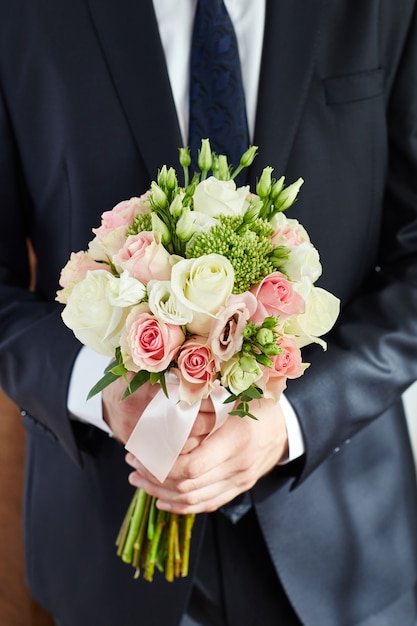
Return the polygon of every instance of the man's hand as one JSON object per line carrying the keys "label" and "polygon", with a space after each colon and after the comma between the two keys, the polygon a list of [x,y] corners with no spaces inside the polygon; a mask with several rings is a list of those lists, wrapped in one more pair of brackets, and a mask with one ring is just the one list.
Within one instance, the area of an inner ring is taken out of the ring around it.
{"label": "man's hand", "polygon": [[224,424],[209,437],[205,438],[215,420],[208,404],[203,404],[189,439],[165,481],[162,485],[151,473],[147,471],[131,453],[127,454],[126,461],[136,470],[128,477],[131,484],[144,489],[148,493],[158,498],[157,505],[161,509],[181,514],[208,512],[216,510],[241,493],[249,489],[287,455],[288,446],[284,417],[279,406],[268,400],[263,400],[261,404],[253,403],[251,410],[259,420],[229,416]]}
{"label": "man's hand", "polygon": [[123,378],[120,378],[104,389],[102,393],[103,418],[111,429],[115,437],[125,445],[138,420],[149,403],[160,389],[159,385],[151,385],[148,381],[134,393],[125,399],[121,399],[126,389],[127,383]]}

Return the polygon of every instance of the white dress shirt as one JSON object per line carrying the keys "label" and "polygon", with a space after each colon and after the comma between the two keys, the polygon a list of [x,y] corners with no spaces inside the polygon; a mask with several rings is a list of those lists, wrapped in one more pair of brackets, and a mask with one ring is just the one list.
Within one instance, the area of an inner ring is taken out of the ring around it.
{"label": "white dress shirt", "polygon": [[[173,95],[184,145],[188,142],[188,123],[189,105],[188,101],[189,83],[189,66],[192,29],[197,0],[153,0]],[[224,0],[234,26],[238,42],[246,104],[248,124],[251,141],[253,140],[265,18],[265,0]],[[110,430],[102,416],[101,393],[86,402],[88,392],[101,376],[108,363],[108,358],[97,354],[85,346],[81,350],[75,362],[69,387],[68,406],[71,417],[88,422],[111,434]],[[285,417],[289,443],[289,461],[299,457],[304,451],[304,443],[298,420],[292,407],[283,395],[279,401]]]}

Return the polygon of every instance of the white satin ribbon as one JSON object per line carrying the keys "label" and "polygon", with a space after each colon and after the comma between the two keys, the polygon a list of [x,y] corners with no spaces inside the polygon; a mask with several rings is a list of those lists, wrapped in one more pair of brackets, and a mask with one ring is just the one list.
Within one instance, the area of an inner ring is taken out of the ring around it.
{"label": "white satin ribbon", "polygon": [[[185,402],[179,400],[179,386],[177,380],[174,376],[169,376],[166,384],[169,398],[167,398],[162,390],[159,391],[146,408],[139,420],[126,444],[125,448],[131,453],[162,483],[168,475],[187,439],[200,409],[201,401],[190,406]],[[215,425],[209,435],[219,428],[227,418],[231,405],[223,403],[229,394],[223,387],[217,385],[210,394],[216,415]]]}

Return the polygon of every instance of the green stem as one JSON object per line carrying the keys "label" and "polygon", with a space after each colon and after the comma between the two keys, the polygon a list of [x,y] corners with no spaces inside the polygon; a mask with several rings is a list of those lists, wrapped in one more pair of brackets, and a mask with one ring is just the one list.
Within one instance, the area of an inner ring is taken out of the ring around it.
{"label": "green stem", "polygon": [[184,521],[184,532],[182,552],[181,577],[186,577],[188,574],[189,565],[190,547],[192,532],[193,525],[195,520],[195,514],[186,514]]}
{"label": "green stem", "polygon": [[147,532],[147,538],[150,542],[153,539],[155,530],[156,505],[155,507],[156,498],[152,496],[151,503],[148,517]]}
{"label": "green stem", "polygon": [[151,541],[151,544],[149,554],[148,554],[145,566],[144,578],[152,583],[155,566],[157,561],[158,547],[162,532],[166,522],[165,518],[166,516],[166,511],[158,510],[156,517],[156,525],[154,535]]}
{"label": "green stem", "polygon": [[177,554],[176,553],[176,545],[178,545],[178,514],[171,513],[170,516],[168,536],[168,550],[165,574],[166,581],[173,582],[175,575],[175,566]]}
{"label": "green stem", "polygon": [[118,549],[116,555],[121,556],[127,535],[131,519],[135,505],[137,500],[138,494],[137,490],[136,490],[132,499],[121,526],[115,543]]}
{"label": "green stem", "polygon": [[136,568],[135,577],[136,578],[140,575],[140,561],[144,540],[146,533],[148,517],[152,498],[150,495],[147,495],[144,510],[138,531],[138,533],[134,543],[133,550],[133,554],[132,565]]}
{"label": "green stem", "polygon": [[137,489],[137,499],[135,505],[124,548],[122,552],[122,560],[127,563],[131,563],[133,551],[133,547],[138,531],[139,526],[142,518],[147,496],[146,492],[141,489]]}

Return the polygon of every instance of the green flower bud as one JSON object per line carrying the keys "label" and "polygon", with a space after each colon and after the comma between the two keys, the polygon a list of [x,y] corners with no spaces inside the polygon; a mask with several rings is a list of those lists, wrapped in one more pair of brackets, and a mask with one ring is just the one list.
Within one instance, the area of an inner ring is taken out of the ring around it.
{"label": "green flower bud", "polygon": [[169,230],[165,223],[158,217],[156,213],[151,213],[152,223],[152,228],[153,232],[159,235],[162,244],[166,246],[170,243],[171,239],[171,235]]}
{"label": "green flower bud", "polygon": [[262,325],[263,328],[272,329],[273,329],[277,326],[279,319],[278,321],[278,317],[274,316],[269,316],[271,317],[266,317],[263,322]]}
{"label": "green flower bud", "polygon": [[249,224],[254,221],[258,218],[263,205],[263,203],[259,200],[255,200],[257,201],[251,201],[251,202],[244,216],[244,222],[245,224]]}
{"label": "green flower bud", "polygon": [[271,198],[274,202],[279,195],[283,189],[284,188],[285,176],[281,176],[278,180],[273,183],[271,191]]}
{"label": "green flower bud", "polygon": [[182,215],[183,209],[183,199],[184,195],[185,194],[181,193],[176,195],[175,196],[169,208],[170,212],[173,217],[178,218]]}
{"label": "green flower bud", "polygon": [[194,233],[194,221],[192,217],[191,210],[188,208],[184,208],[181,216],[178,221],[176,225],[176,233],[181,242],[185,242],[189,241]]}
{"label": "green flower bud", "polygon": [[167,169],[166,165],[163,165],[161,169],[160,169],[158,173],[157,180],[158,185],[162,188],[166,188],[167,174]]}
{"label": "green flower bud", "polygon": [[173,190],[177,188],[178,184],[177,175],[176,176],[176,172],[173,167],[169,168],[169,169],[167,173],[166,180],[166,186],[169,190]]}
{"label": "green flower bud", "polygon": [[275,338],[272,330],[267,328],[260,328],[257,333],[256,337],[256,341],[261,345],[264,346],[273,342]]}
{"label": "green flower bud", "polygon": [[273,168],[268,166],[269,167],[265,167],[259,180],[256,187],[256,192],[261,198],[265,198],[269,196],[271,189],[272,182],[271,177]]}
{"label": "green flower bud", "polygon": [[256,328],[253,322],[249,322],[244,329],[243,328],[242,334],[244,338],[248,338],[252,337],[255,333],[256,332]]}
{"label": "green flower bud", "polygon": [[218,158],[218,178],[223,181],[229,180],[230,178],[230,170],[227,158],[225,155],[219,155]]}
{"label": "green flower bud", "polygon": [[299,191],[304,181],[301,177],[299,179],[287,187],[283,189],[277,198],[275,202],[275,207],[280,211],[284,211],[294,204],[297,197]]}
{"label": "green flower bud", "polygon": [[209,139],[202,139],[201,145],[201,149],[199,150],[198,157],[198,166],[202,172],[206,172],[210,170],[212,166],[212,154]]}
{"label": "green flower bud", "polygon": [[242,156],[240,160],[240,165],[243,167],[249,167],[253,162],[257,154],[258,147],[256,146],[250,146],[245,152]]}
{"label": "green flower bud", "polygon": [[183,168],[187,168],[191,165],[191,160],[190,151],[188,147],[186,148],[184,147],[179,149],[180,155],[179,160],[180,164]]}
{"label": "green flower bud", "polygon": [[263,354],[259,354],[256,358],[257,362],[266,367],[272,367],[273,364],[271,360],[267,356]]}
{"label": "green flower bud", "polygon": [[168,205],[168,201],[167,197],[165,193],[157,183],[154,180],[151,184],[151,203],[156,207],[163,209]]}
{"label": "green flower bud", "polygon": [[282,352],[282,348],[275,343],[271,343],[263,346],[264,353],[268,356],[274,356],[279,354]]}

